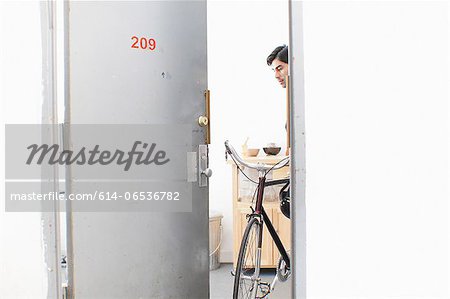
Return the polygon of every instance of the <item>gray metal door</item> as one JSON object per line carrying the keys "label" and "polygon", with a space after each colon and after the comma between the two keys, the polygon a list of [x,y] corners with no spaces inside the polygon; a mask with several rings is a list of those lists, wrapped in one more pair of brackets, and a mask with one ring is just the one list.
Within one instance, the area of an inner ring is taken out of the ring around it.
{"label": "gray metal door", "polygon": [[[66,106],[66,121],[71,124],[187,124],[192,126],[192,158],[200,145],[205,143],[206,129],[198,125],[198,117],[205,113],[205,92],[207,85],[206,1],[192,1],[96,2],[70,1],[66,10],[66,24],[68,59],[67,77],[68,87]],[[209,297],[208,206],[208,187],[199,187],[199,181],[192,183],[192,212],[176,213],[150,212],[68,212],[68,242],[69,290],[74,298],[187,298],[200,299]],[[68,189],[77,190],[77,184],[72,182]]]}

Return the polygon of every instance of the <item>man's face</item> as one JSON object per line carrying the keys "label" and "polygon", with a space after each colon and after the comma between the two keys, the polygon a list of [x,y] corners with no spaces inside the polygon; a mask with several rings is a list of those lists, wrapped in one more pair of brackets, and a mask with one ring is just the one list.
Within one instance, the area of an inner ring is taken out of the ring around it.
{"label": "man's face", "polygon": [[275,73],[275,77],[283,88],[286,88],[286,82],[285,80],[288,74],[288,64],[283,62],[278,59],[274,59],[271,66]]}

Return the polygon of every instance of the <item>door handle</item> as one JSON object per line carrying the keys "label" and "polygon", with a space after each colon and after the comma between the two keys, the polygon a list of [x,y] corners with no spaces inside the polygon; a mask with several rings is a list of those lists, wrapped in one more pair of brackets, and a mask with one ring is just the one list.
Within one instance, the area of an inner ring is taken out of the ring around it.
{"label": "door handle", "polygon": [[209,167],[208,154],[208,145],[199,145],[198,160],[198,169],[199,169],[198,173],[199,187],[204,187],[208,186],[208,180],[212,175],[212,171]]}
{"label": "door handle", "polygon": [[203,170],[202,173],[204,175],[209,178],[210,177],[211,177],[213,173],[211,169],[209,168],[207,168]]}

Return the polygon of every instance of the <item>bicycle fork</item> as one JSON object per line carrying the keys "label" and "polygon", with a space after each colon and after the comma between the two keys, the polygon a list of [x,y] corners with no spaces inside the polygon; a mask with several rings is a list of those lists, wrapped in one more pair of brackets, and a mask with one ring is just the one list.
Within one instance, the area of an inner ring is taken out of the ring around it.
{"label": "bicycle fork", "polygon": [[262,237],[263,223],[261,219],[259,219],[258,224],[258,243],[256,247],[256,252],[255,271],[251,277],[243,277],[243,279],[247,279],[252,281],[253,285],[251,293],[251,298],[256,298],[260,282],[260,274],[262,250]]}
{"label": "bicycle fork", "polygon": [[256,264],[255,272],[253,277],[254,283],[253,281],[254,286],[253,287],[252,294],[251,298],[256,298],[257,293],[259,288],[260,280],[260,275],[261,257],[261,245],[259,245],[257,249]]}

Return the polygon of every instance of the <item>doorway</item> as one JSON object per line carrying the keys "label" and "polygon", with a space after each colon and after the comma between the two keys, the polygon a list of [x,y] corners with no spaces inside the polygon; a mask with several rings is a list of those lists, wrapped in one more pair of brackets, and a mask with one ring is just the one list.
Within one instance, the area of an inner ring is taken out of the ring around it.
{"label": "doorway", "polygon": [[[286,89],[281,87],[274,75],[274,71],[266,63],[267,57],[276,47],[289,44],[289,1],[242,2],[234,1],[222,1],[220,2],[208,2],[208,86],[211,91],[211,129],[210,166],[214,173],[210,180],[210,211],[212,211],[212,222],[219,214],[221,221],[221,231],[210,232],[210,237],[217,239],[216,235],[220,233],[220,267],[210,272],[211,299],[232,298],[233,278],[231,274],[245,222],[238,219],[237,212],[241,199],[250,197],[257,186],[241,175],[233,176],[233,164],[225,160],[224,140],[228,140],[241,155],[246,149],[259,149],[259,153],[253,159],[262,159],[269,157],[262,150],[270,143],[274,143],[281,148],[280,153],[272,158],[279,159],[286,154],[287,134],[285,126],[287,122],[286,103]],[[268,277],[274,273],[274,267],[278,259],[276,246],[267,241],[270,252],[266,256],[264,272]],[[271,298],[291,298],[291,283],[279,284]],[[278,212],[278,189],[266,190],[273,200],[273,211]],[[285,221],[277,212],[276,216],[286,235],[290,235],[290,220]],[[217,243],[210,242],[210,251],[215,253]],[[232,191],[238,189],[238,196]]]}

